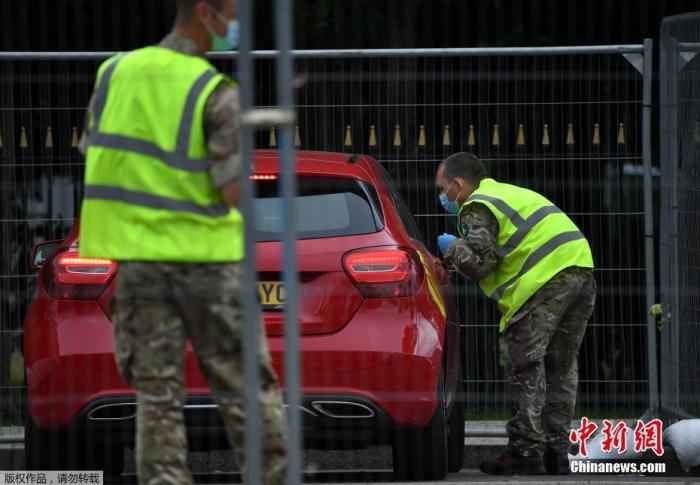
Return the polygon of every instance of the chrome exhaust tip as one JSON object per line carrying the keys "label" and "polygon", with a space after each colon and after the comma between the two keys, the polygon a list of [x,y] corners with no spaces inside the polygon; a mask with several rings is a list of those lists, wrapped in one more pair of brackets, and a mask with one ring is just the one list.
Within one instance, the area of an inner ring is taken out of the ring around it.
{"label": "chrome exhaust tip", "polygon": [[375,417],[375,412],[369,407],[363,404],[349,401],[312,401],[311,406],[322,415],[334,419],[369,419]]}
{"label": "chrome exhaust tip", "polygon": [[[304,406],[301,406],[299,407],[302,412],[309,415],[313,417],[317,417],[318,415]],[[283,404],[284,409],[287,410],[289,406],[288,404]]]}
{"label": "chrome exhaust tip", "polygon": [[89,412],[87,418],[90,421],[124,421],[134,419],[136,415],[136,403],[119,403],[115,404],[105,404],[96,407]]}

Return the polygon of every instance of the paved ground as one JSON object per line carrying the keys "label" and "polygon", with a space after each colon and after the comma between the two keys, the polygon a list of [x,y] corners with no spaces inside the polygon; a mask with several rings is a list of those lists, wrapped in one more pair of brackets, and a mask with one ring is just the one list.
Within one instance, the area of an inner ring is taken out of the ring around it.
{"label": "paved ground", "polygon": [[[472,485],[489,484],[540,484],[553,485],[562,483],[567,485],[586,484],[643,485],[659,485],[700,483],[700,481],[693,481],[676,478],[650,479],[634,477],[602,476],[552,477],[515,477],[507,478],[487,476],[475,470],[464,470],[460,473],[449,475],[444,481],[436,482],[411,482],[415,485],[421,485],[427,483],[447,485],[468,484]],[[376,475],[358,474],[349,474],[342,476],[335,474],[331,475],[305,476],[304,481],[308,483],[328,483],[350,485],[396,483],[392,481],[390,473]],[[206,481],[197,480],[198,483],[208,483],[210,479]]]}
{"label": "paved ground", "polygon": [[[388,447],[376,447],[369,450],[359,451],[326,452],[312,451],[305,455],[306,473],[303,480],[308,483],[341,484],[348,485],[394,483],[391,472],[391,455]],[[604,475],[573,475],[557,477],[544,476],[530,477],[495,477],[486,475],[473,468],[468,468],[456,474],[451,474],[443,481],[437,483],[446,485],[461,484],[540,484],[612,484],[619,485],[688,484],[692,483],[700,484],[700,477],[647,477],[639,475],[612,476]],[[195,474],[195,482],[199,484],[229,484],[240,483],[240,477],[235,471],[235,465],[230,452],[213,452],[190,454],[190,464]],[[127,450],[126,473],[119,482],[119,485],[137,485],[136,477],[133,473],[133,460]],[[21,445],[14,447],[13,463],[4,463],[0,469],[22,469],[23,462]]]}
{"label": "paved ground", "polygon": [[[504,438],[490,437],[468,438],[465,442],[465,469],[459,473],[450,475],[446,480],[437,483],[450,485],[455,484],[535,483],[548,484],[564,483],[569,484],[614,484],[618,485],[675,484],[700,483],[700,477],[647,477],[639,475],[610,476],[602,475],[582,475],[555,477],[546,476],[505,478],[488,476],[477,470],[478,465],[484,458],[493,457],[502,450],[506,442]],[[391,464],[391,452],[389,447],[374,447],[367,450],[355,451],[308,451],[305,455],[305,482],[314,483],[340,483],[345,484],[392,483]],[[240,477],[235,473],[236,465],[231,452],[220,452],[190,454],[190,465],[195,475],[195,483],[206,483],[227,484],[240,483]],[[0,470],[22,470],[24,464],[22,443],[0,444]],[[132,454],[127,449],[126,462],[126,473],[121,480],[122,485],[136,485]],[[491,434],[487,428],[484,434]]]}

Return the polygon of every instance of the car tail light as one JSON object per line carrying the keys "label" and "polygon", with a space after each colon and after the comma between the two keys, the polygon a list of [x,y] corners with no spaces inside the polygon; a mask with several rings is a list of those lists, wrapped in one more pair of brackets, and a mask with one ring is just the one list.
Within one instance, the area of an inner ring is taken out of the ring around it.
{"label": "car tail light", "polygon": [[423,280],[423,270],[414,252],[410,250],[397,248],[371,248],[352,251],[344,256],[343,263],[347,273],[366,298],[381,298],[410,296],[416,293]]}
{"label": "car tail light", "polygon": [[97,299],[109,285],[117,272],[118,264],[108,259],[86,258],[81,258],[78,252],[72,249],[56,255],[51,265],[49,273],[48,290],[51,297],[59,299]]}
{"label": "car tail light", "polygon": [[278,176],[274,174],[254,174],[249,177],[249,179],[255,181],[270,181],[277,180]]}

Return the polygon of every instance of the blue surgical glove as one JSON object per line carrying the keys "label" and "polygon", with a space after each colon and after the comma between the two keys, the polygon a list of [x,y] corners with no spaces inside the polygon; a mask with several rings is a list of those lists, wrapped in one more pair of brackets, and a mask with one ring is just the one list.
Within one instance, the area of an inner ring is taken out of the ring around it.
{"label": "blue surgical glove", "polygon": [[444,233],[437,238],[438,246],[441,253],[444,256],[449,246],[457,237],[450,234]]}

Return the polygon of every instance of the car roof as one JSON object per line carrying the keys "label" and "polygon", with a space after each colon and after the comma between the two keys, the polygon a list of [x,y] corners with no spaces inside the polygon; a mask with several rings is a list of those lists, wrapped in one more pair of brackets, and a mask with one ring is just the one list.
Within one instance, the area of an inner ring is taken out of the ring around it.
{"label": "car roof", "polygon": [[[318,175],[351,177],[372,183],[373,179],[365,164],[371,163],[367,157],[345,153],[314,151],[296,151],[295,154],[298,174],[307,175]],[[275,150],[255,150],[255,156],[254,173],[258,174],[262,173],[279,174],[279,152]],[[352,157],[356,157],[354,162],[350,161]]]}
{"label": "car roof", "polygon": [[[365,164],[377,163],[371,157],[345,153],[317,151],[295,151],[297,166],[297,173],[304,175],[316,175],[350,177],[355,178],[374,185],[376,183]],[[279,174],[279,151],[263,149],[254,151],[254,174]],[[76,217],[73,229],[76,233],[79,226],[79,217]],[[355,156],[356,162],[349,162]]]}

